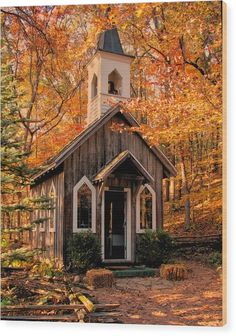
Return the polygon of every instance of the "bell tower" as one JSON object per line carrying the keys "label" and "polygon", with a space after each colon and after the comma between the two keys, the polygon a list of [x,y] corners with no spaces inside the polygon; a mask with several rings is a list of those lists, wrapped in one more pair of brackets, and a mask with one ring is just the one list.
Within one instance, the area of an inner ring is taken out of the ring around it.
{"label": "bell tower", "polygon": [[100,34],[95,55],[93,57],[87,66],[88,72],[88,100],[87,123],[88,125],[98,119],[107,112],[110,107],[119,102],[130,98],[130,64],[133,57],[124,53],[116,27],[105,31]]}

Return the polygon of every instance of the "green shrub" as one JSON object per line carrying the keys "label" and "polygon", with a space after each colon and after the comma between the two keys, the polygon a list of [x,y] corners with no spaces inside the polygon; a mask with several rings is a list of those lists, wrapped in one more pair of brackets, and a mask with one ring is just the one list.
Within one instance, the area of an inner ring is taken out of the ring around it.
{"label": "green shrub", "polygon": [[34,257],[37,253],[37,250],[31,250],[27,248],[18,248],[14,250],[10,249],[6,252],[1,254],[1,262],[3,267],[16,267],[14,268],[21,267],[28,267],[32,264]]}
{"label": "green shrub", "polygon": [[159,248],[161,253],[162,259],[162,263],[164,263],[168,262],[170,258],[172,253],[173,247],[172,239],[170,238],[169,234],[163,231],[159,231],[157,234],[159,241]]}
{"label": "green shrub", "polygon": [[54,276],[59,277],[63,275],[63,270],[64,272],[63,266],[55,259],[49,258],[51,259],[46,258],[44,259],[37,259],[35,260],[33,265],[30,270],[29,273],[34,275],[45,276],[53,278]]}
{"label": "green shrub", "polygon": [[208,257],[208,261],[210,265],[217,267],[222,265],[222,253],[218,251],[213,251],[215,252],[211,252]]}
{"label": "green shrub", "polygon": [[158,267],[163,263],[167,262],[170,257],[172,249],[172,241],[169,235],[162,231],[157,232],[157,231],[146,230],[144,234],[139,235],[137,242],[136,254],[138,262],[143,263],[148,266]]}
{"label": "green shrub", "polygon": [[70,264],[72,270],[80,273],[84,273],[89,269],[98,267],[101,263],[101,248],[100,243],[97,237],[90,231],[85,231],[87,232],[82,232],[74,234],[68,243],[67,254],[68,252],[68,260]]}

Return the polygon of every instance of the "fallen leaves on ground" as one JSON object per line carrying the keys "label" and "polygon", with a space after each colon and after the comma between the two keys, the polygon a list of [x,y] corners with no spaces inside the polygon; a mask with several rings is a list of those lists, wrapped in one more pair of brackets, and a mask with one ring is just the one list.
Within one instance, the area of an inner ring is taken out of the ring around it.
{"label": "fallen leaves on ground", "polygon": [[117,279],[115,286],[108,291],[104,288],[94,290],[93,293],[100,303],[105,300],[111,303],[119,303],[122,315],[120,319],[123,323],[170,325],[185,325],[222,326],[222,286],[221,279],[216,270],[201,264],[188,262],[187,266],[193,270],[188,275],[188,279],[174,282],[160,279],[159,277],[143,278],[123,278]]}

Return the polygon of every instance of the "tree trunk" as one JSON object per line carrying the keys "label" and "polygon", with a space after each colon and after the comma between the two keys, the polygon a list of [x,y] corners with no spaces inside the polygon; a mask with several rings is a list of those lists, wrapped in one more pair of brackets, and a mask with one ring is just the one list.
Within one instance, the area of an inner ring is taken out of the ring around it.
{"label": "tree trunk", "polygon": [[176,193],[175,198],[178,200],[182,199],[181,198],[181,183],[182,183],[180,179],[177,180],[176,189]]}
{"label": "tree trunk", "polygon": [[171,201],[175,200],[175,179],[176,178],[172,177],[170,179],[170,193],[169,197]]}
{"label": "tree trunk", "polygon": [[170,189],[168,188],[170,188],[170,184],[169,179],[165,179],[163,182],[163,190],[164,196],[163,194],[164,198],[163,196],[165,202],[168,202],[170,198],[170,192],[169,194]]}
{"label": "tree trunk", "polygon": [[185,229],[188,230],[189,230],[191,225],[190,212],[190,199],[189,195],[190,194],[186,195],[185,206]]}
{"label": "tree trunk", "polygon": [[185,210],[185,230],[189,230],[191,225],[191,218],[190,214],[191,210],[190,195],[187,179],[186,168],[185,164],[184,157],[183,155],[180,155],[180,161],[181,159],[180,165],[181,169],[182,185],[182,194],[184,195],[185,201],[185,206],[184,204]]}

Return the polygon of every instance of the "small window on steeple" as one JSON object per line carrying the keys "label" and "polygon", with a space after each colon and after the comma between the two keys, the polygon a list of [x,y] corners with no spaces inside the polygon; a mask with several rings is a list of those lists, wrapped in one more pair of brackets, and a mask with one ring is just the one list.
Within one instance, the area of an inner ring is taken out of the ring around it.
{"label": "small window on steeple", "polygon": [[98,82],[96,74],[94,74],[93,77],[91,84],[91,97],[92,99],[97,96],[97,82]]}
{"label": "small window on steeple", "polygon": [[108,79],[108,92],[109,94],[118,95],[122,95],[122,78],[116,69],[109,74]]}

